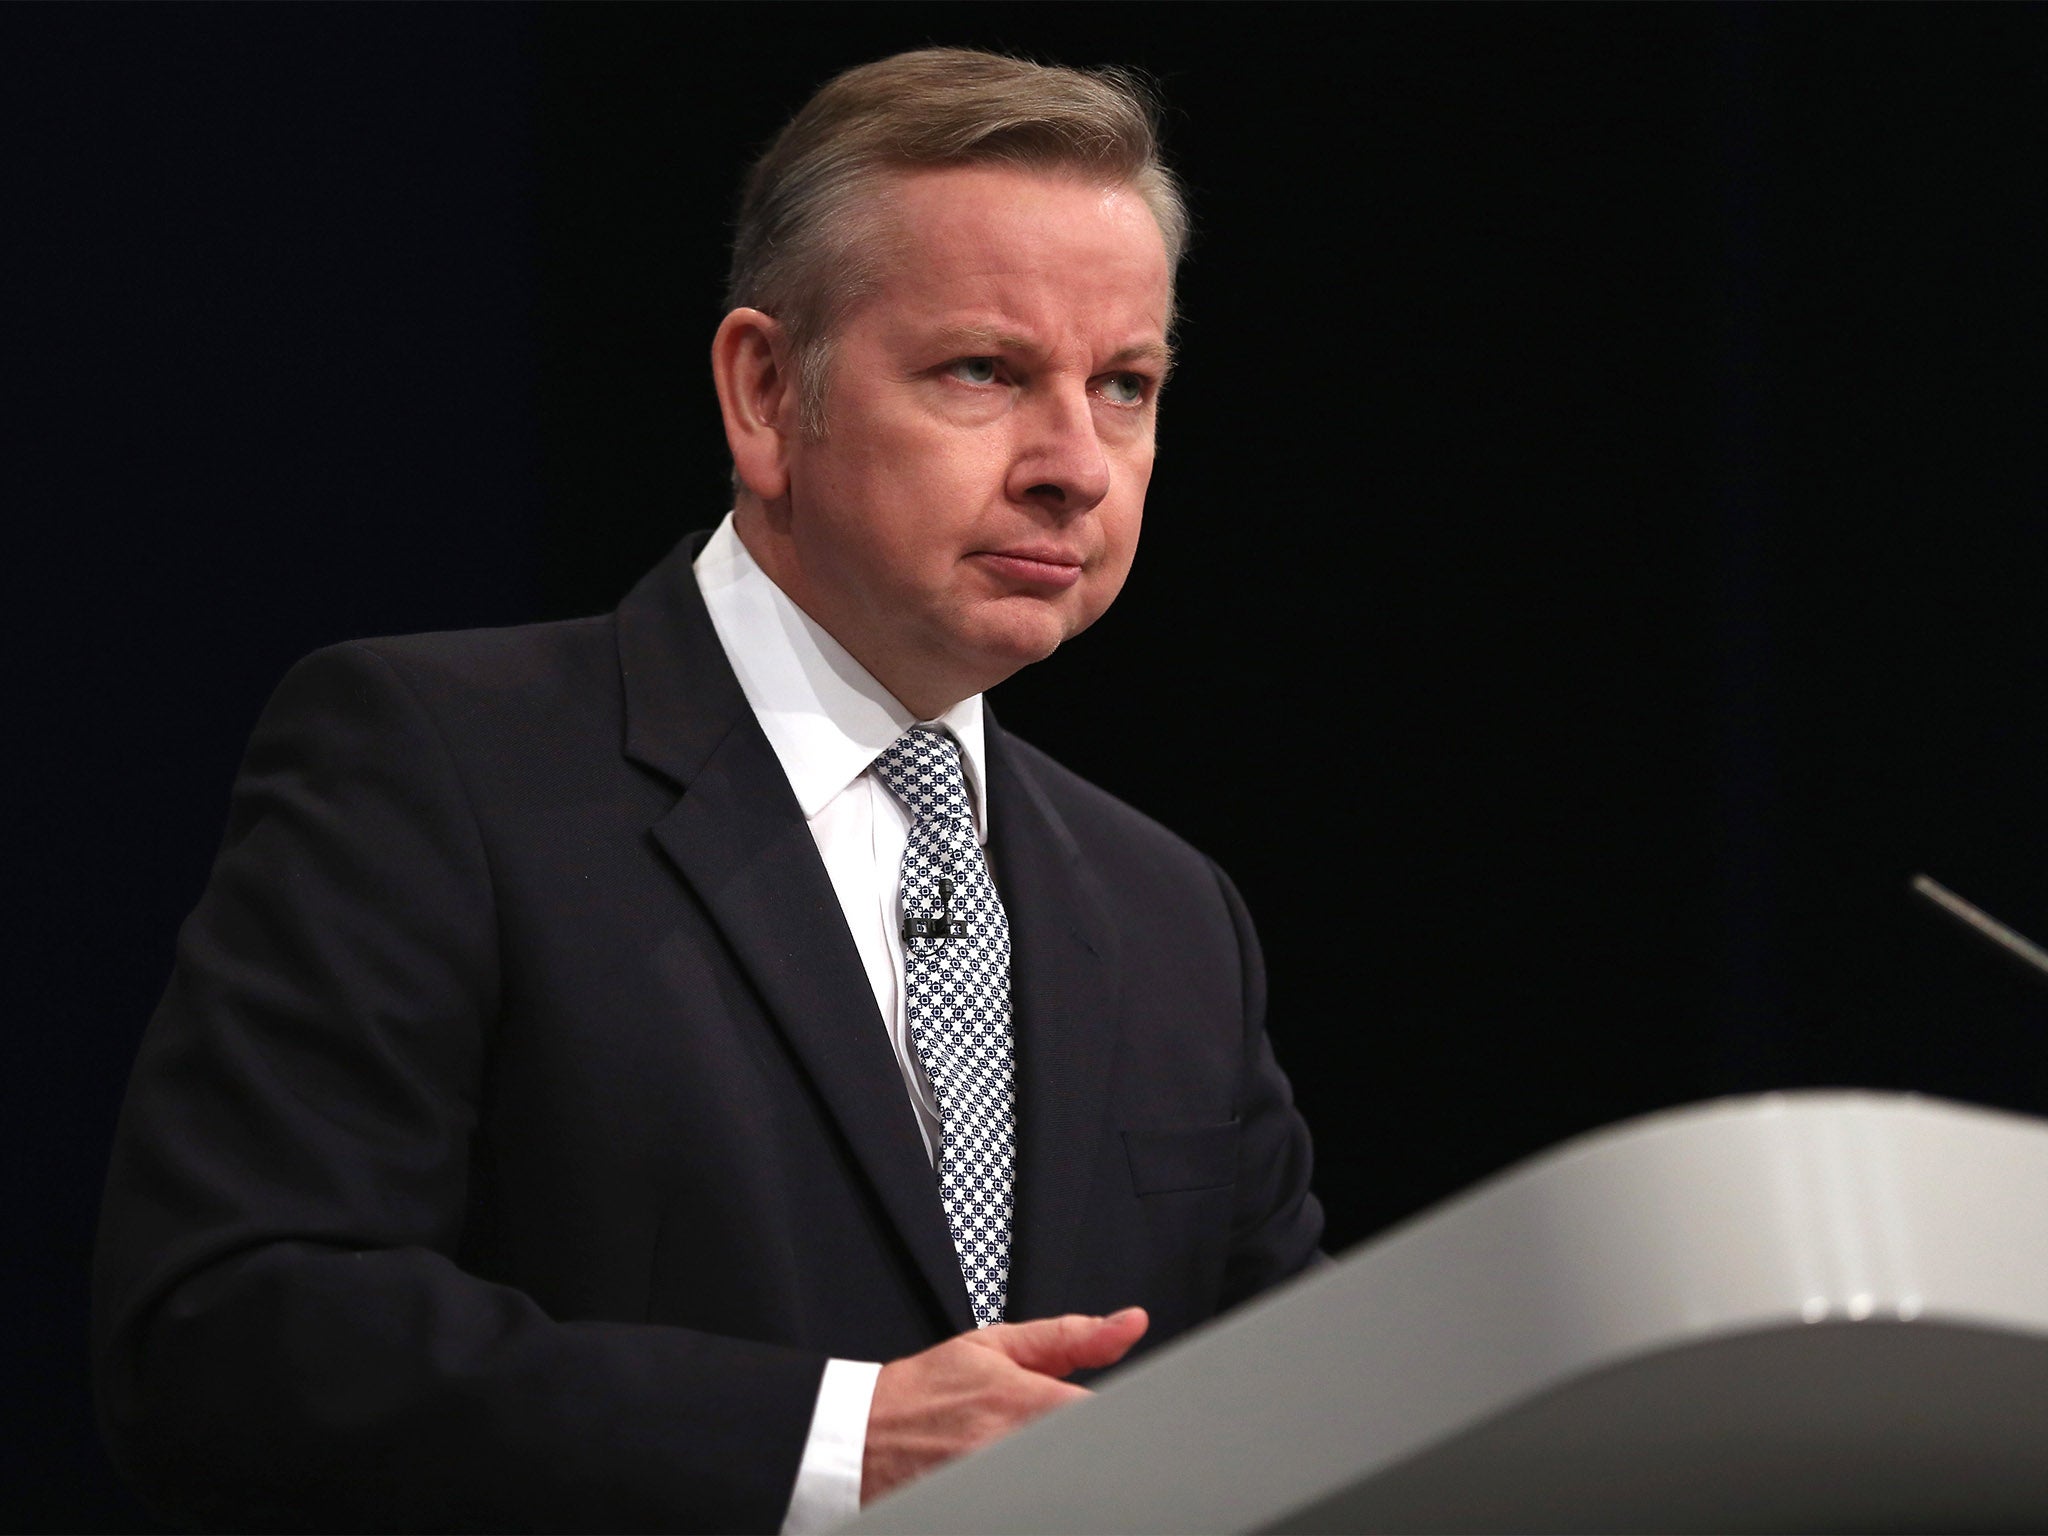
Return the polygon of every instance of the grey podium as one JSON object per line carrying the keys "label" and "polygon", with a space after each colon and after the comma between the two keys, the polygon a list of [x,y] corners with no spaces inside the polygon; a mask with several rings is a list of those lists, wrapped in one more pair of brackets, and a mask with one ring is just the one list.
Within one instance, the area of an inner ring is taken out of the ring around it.
{"label": "grey podium", "polygon": [[846,1530],[868,1532],[1635,1531],[2048,1531],[2048,1122],[1910,1094],[1788,1093],[1715,1101],[1652,1115],[1573,1140],[1513,1168],[1102,1382],[1099,1393],[870,1507]]}

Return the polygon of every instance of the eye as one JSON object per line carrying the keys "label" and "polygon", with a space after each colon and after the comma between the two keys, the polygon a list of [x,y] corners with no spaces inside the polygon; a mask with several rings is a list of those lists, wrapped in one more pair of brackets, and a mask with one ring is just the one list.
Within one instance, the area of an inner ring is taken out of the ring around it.
{"label": "eye", "polygon": [[957,360],[949,365],[948,371],[954,376],[969,384],[984,385],[995,383],[998,370],[998,361],[992,357],[970,357]]}
{"label": "eye", "polygon": [[1114,404],[1128,406],[1142,404],[1146,395],[1147,379],[1142,375],[1134,373],[1122,373],[1106,376],[1101,387],[1105,396]]}

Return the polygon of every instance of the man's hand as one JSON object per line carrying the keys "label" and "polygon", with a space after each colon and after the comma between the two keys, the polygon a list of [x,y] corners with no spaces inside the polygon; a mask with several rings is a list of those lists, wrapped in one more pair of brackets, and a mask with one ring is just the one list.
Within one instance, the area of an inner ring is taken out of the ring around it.
{"label": "man's hand", "polygon": [[1118,1361],[1144,1333],[1150,1321],[1142,1308],[1132,1307],[1104,1318],[1073,1314],[1017,1324],[997,1324],[955,1337],[920,1353],[884,1365],[874,1390],[864,1451],[860,1502],[868,1504],[942,1463],[992,1441],[1056,1407],[1089,1395],[1086,1389],[1060,1379],[1078,1370],[1103,1368]]}

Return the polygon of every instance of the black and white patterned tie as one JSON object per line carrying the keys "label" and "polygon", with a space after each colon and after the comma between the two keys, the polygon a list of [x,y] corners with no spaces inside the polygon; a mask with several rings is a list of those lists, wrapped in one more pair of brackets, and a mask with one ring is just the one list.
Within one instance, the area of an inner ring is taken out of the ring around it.
{"label": "black and white patterned tie", "polygon": [[941,1118],[939,1189],[978,1327],[1002,1321],[1009,1265],[1015,1134],[1009,974],[1009,928],[977,840],[957,746],[947,734],[914,726],[880,755],[873,771],[916,818],[902,860],[901,885],[907,1014],[913,1043],[936,1096]]}

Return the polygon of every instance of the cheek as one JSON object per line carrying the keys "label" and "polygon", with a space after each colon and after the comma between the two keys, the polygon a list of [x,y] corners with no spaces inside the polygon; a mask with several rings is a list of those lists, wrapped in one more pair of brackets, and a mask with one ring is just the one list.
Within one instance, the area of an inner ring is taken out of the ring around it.
{"label": "cheek", "polygon": [[1106,551],[1121,573],[1128,572],[1139,540],[1144,508],[1144,492],[1142,483],[1129,498],[1121,500],[1104,518]]}
{"label": "cheek", "polygon": [[1092,574],[1092,579],[1083,584],[1085,614],[1082,620],[1084,625],[1100,617],[1120,593],[1131,570],[1139,536],[1142,508],[1141,504],[1104,518],[1104,541],[1102,555]]}
{"label": "cheek", "polygon": [[875,441],[867,476],[867,497],[879,516],[898,525],[904,533],[922,532],[926,539],[938,542],[945,530],[959,531],[973,524],[992,503],[1001,499],[1007,457],[1003,434],[997,430],[970,431],[938,423],[922,422]]}

